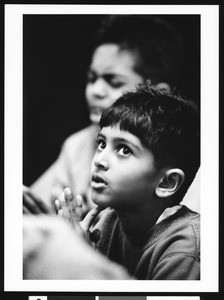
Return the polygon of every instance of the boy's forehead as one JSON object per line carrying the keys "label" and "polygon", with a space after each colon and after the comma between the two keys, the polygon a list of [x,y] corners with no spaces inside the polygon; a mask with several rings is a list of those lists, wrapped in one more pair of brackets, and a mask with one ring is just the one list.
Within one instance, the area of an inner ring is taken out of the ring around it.
{"label": "boy's forehead", "polygon": [[128,131],[120,128],[120,124],[118,122],[118,124],[106,126],[101,128],[100,133],[104,135],[104,134],[110,136],[128,136],[129,134],[133,135]]}
{"label": "boy's forehead", "polygon": [[93,54],[91,65],[91,68],[95,70],[95,69],[100,70],[106,72],[112,72],[124,73],[129,72],[134,68],[137,58],[136,54],[132,51],[127,49],[121,49],[119,45],[110,43],[112,44],[105,44],[98,46],[95,50]]}
{"label": "boy's forehead", "polygon": [[99,134],[105,136],[105,138],[110,139],[118,139],[125,140],[134,144],[137,146],[142,146],[142,144],[140,140],[137,136],[133,134],[128,131],[121,129],[119,124],[116,124],[116,125],[104,127],[101,130]]}

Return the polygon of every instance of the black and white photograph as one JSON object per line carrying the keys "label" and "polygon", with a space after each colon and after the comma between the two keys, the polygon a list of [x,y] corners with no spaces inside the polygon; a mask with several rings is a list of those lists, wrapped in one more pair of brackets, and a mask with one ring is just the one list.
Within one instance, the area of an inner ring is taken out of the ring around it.
{"label": "black and white photograph", "polygon": [[[218,5],[5,5],[5,131],[6,135],[5,210],[5,247],[10,250],[5,253],[5,290],[9,291],[124,292],[218,292],[218,284],[218,71]],[[173,297],[147,296],[147,300],[156,299],[200,299],[199,296]],[[113,300],[108,296],[99,296],[98,300]],[[12,226],[13,219],[18,221],[17,226]],[[15,243],[18,254],[13,252]]]}
{"label": "black and white photograph", "polygon": [[[66,219],[67,209],[61,201],[66,188],[70,188],[75,201],[82,201],[80,221],[85,222],[89,212],[99,206],[100,211],[108,207],[114,208],[119,219],[109,214],[99,229],[97,223],[106,216],[102,211],[98,221],[94,219],[88,224],[91,234],[97,231],[103,233],[99,241],[94,241],[102,254],[111,253],[108,257],[126,267],[129,275],[137,279],[158,280],[200,280],[200,241],[199,216],[195,214],[189,215],[189,223],[184,229],[192,242],[188,244],[189,251],[184,258],[169,251],[170,244],[169,226],[173,227],[177,219],[173,218],[172,223],[151,230],[157,221],[167,207],[173,207],[170,215],[178,209],[184,195],[180,195],[176,200],[162,202],[159,206],[147,208],[144,203],[150,202],[150,172],[145,175],[145,171],[141,164],[147,164],[147,170],[151,168],[149,162],[141,160],[141,153],[145,147],[138,153],[134,151],[135,142],[130,140],[134,137],[123,136],[123,131],[116,133],[114,139],[124,139],[124,146],[121,142],[116,145],[118,168],[112,173],[97,161],[93,160],[95,152],[103,152],[105,139],[101,140],[97,136],[101,132],[99,124],[102,112],[127,91],[135,92],[138,84],[143,84],[148,79],[146,97],[160,98],[160,94],[154,94],[158,90],[165,94],[163,101],[168,101],[165,92],[175,91],[175,100],[183,91],[193,97],[195,106],[200,107],[200,16],[120,15],[112,15],[96,16],[92,15],[46,16],[24,15],[23,20],[23,129],[23,146],[24,214],[53,214],[62,212]],[[98,271],[86,264],[86,274],[77,274],[77,268],[62,271],[62,265],[58,264],[59,274],[53,266],[59,263],[58,254],[42,248],[54,261],[50,262],[49,258],[30,255],[38,245],[32,245],[29,235],[35,229],[25,224],[24,249],[24,279],[121,279],[130,278],[122,274],[101,275],[105,270]],[[170,143],[164,135],[155,147],[160,143],[165,152],[160,154],[161,158],[168,154],[170,144],[170,155],[177,156],[176,152],[183,152],[189,143],[193,145],[180,160],[187,162],[190,156],[195,165],[189,170],[194,178],[199,168],[200,155],[199,112],[196,120],[189,118],[194,113],[193,108],[185,124],[164,123],[163,127],[152,129],[163,132],[165,128],[176,126],[185,126],[190,129],[189,123],[195,124],[190,130],[197,135],[191,139],[187,135],[180,137],[182,144],[180,149],[173,137]],[[74,130],[63,142],[59,157],[32,183],[32,171],[37,171],[43,161],[47,159],[63,131]],[[135,128],[141,132],[137,135],[136,144],[147,145],[150,134],[141,139],[146,125],[150,133],[151,121],[148,125],[145,120]],[[144,118],[138,110],[132,115],[128,106],[121,109],[127,112],[130,123],[125,131],[133,133],[130,128],[134,126],[134,120]],[[176,190],[182,183],[182,173],[177,170],[177,161],[170,170],[176,168],[171,178],[177,177]],[[195,207],[194,211],[199,211],[199,196],[195,194],[186,202]],[[163,250],[156,242],[156,248],[150,249],[156,240],[164,239],[163,234],[167,234],[167,244]],[[120,246],[116,241],[122,239],[122,234],[133,236],[132,246],[123,241]],[[89,124],[83,126],[82,119],[86,118],[84,107],[86,103],[89,114]],[[95,41],[91,42],[94,32],[88,35],[88,30],[98,23]],[[121,124],[128,121],[121,115],[113,115],[113,119],[120,118],[113,125]],[[164,109],[163,115],[174,114],[174,108],[166,112],[159,101],[158,110]],[[64,240],[63,249],[57,251],[67,256],[68,246]],[[180,225],[191,211],[187,210],[179,218]],[[118,220],[122,223],[126,223],[127,229],[117,227]],[[93,45],[89,63],[86,57],[92,43]],[[138,105],[144,89],[135,97]],[[84,91],[80,92],[81,80],[85,80]],[[111,244],[110,248],[100,245],[106,241]],[[120,210],[125,211],[129,216],[124,219]],[[133,150],[133,155],[140,159],[132,162],[131,156]],[[113,204],[115,198],[119,203],[129,200],[121,205]],[[179,252],[183,252],[182,246],[175,245]],[[165,252],[163,259],[154,254],[158,251],[158,256]],[[179,243],[185,243],[186,238],[182,237]],[[194,36],[188,36],[194,27]],[[118,235],[112,236],[114,230],[118,231]],[[184,32],[177,32],[181,25]],[[47,247],[47,241],[43,239],[43,245]],[[136,169],[132,168],[132,163],[136,163]],[[159,260],[164,266],[161,271]],[[150,104],[144,103],[141,109]],[[153,113],[149,110],[147,118]],[[168,264],[166,269],[166,257],[168,257]],[[155,113],[155,119],[161,117]],[[160,140],[160,134],[154,138]],[[47,259],[49,264],[49,270],[46,264]],[[103,261],[96,266],[104,265]],[[181,120],[186,112],[182,112]],[[141,194],[147,195],[145,200]],[[177,227],[177,235],[181,234]],[[109,164],[110,158],[104,163]],[[124,199],[119,195],[124,193]],[[193,226],[193,232],[188,226]],[[150,235],[156,236],[151,240]],[[171,264],[172,258],[177,257]],[[100,200],[101,195],[106,198]]]}

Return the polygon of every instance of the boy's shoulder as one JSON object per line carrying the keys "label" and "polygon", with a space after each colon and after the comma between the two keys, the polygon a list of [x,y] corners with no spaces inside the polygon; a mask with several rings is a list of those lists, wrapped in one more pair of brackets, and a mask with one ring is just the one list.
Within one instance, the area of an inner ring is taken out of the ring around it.
{"label": "boy's shoulder", "polygon": [[156,242],[157,240],[157,244],[165,250],[162,256],[170,255],[178,253],[183,253],[191,255],[200,260],[200,214],[190,210],[190,209],[185,206],[181,206],[183,207],[173,215],[169,217],[155,226],[153,234]]}
{"label": "boy's shoulder", "polygon": [[[155,225],[149,230],[148,235],[151,241],[157,240],[167,235],[169,236],[173,234],[178,234],[182,231],[182,235],[187,237],[194,236],[198,240],[200,240],[200,214],[191,210],[187,206],[182,205],[182,207],[174,214],[166,218],[162,221]],[[113,228],[119,221],[117,214],[115,210],[111,208],[107,208],[100,213],[99,219],[95,227],[96,228],[103,230],[108,227],[109,230]]]}
{"label": "boy's shoulder", "polygon": [[[152,227],[145,238],[144,248],[147,252],[146,248],[153,249],[155,246],[155,250],[159,248],[164,250],[164,256],[182,252],[191,254],[196,257],[200,258],[200,214],[191,210],[185,206],[182,206],[176,213],[168,217],[162,221]],[[116,211],[114,209],[108,208],[102,212],[99,221],[95,227],[100,230],[102,234],[102,237],[109,237],[112,233],[117,227],[117,234],[120,235],[121,234],[120,230],[119,221]]]}
{"label": "boy's shoulder", "polygon": [[181,229],[185,229],[191,232],[192,230],[192,234],[195,234],[199,239],[200,235],[200,214],[194,211],[193,211],[184,205],[183,204],[178,214],[178,212],[177,212],[173,223],[174,229],[177,222],[177,228]]}
{"label": "boy's shoulder", "polygon": [[[199,279],[200,275],[200,215],[184,206],[182,206],[177,212],[156,224],[142,237],[136,241],[127,237],[121,229],[118,217],[114,209],[108,209],[104,211],[97,225],[101,233],[99,242],[97,243],[97,247],[101,252],[114,258],[118,257],[130,272],[140,279]],[[136,265],[132,266],[132,262],[129,262],[128,258],[130,255],[136,259]],[[126,257],[123,262],[123,257]]]}

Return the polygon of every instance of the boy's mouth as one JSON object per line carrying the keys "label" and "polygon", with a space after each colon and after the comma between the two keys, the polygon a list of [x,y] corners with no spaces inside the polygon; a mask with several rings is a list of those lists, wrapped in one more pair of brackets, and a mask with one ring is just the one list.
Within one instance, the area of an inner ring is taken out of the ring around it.
{"label": "boy's mouth", "polygon": [[100,176],[97,174],[93,174],[92,177],[91,183],[91,187],[95,189],[101,189],[106,187],[107,186],[107,182]]}
{"label": "boy's mouth", "polygon": [[92,106],[91,108],[90,106],[90,112],[93,114],[97,115],[101,115],[104,109],[104,108]]}

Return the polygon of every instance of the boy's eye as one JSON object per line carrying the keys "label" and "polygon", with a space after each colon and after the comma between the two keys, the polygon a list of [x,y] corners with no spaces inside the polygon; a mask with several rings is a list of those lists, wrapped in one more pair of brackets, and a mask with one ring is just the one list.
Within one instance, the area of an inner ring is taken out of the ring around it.
{"label": "boy's eye", "polygon": [[113,75],[105,75],[104,78],[109,85],[114,88],[119,88],[125,85],[125,83],[121,80],[115,76]]}
{"label": "boy's eye", "polygon": [[124,146],[120,146],[118,149],[118,154],[122,155],[123,156],[129,156],[131,153],[132,155],[132,153],[131,149],[127,146],[123,145]]}
{"label": "boy's eye", "polygon": [[112,80],[111,79],[110,84],[113,88],[119,88],[123,86],[124,84],[124,83],[120,81],[115,79],[116,80]]}
{"label": "boy's eye", "polygon": [[101,139],[99,139],[96,141],[97,145],[97,149],[102,150],[100,149],[105,149],[106,145],[105,141]]}

